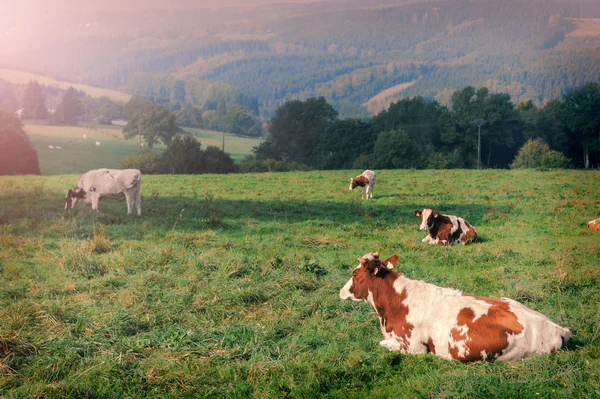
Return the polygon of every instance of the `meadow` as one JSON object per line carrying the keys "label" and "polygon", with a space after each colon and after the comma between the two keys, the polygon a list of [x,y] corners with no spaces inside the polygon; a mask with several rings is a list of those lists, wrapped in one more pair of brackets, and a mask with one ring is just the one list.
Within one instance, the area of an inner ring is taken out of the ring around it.
{"label": "meadow", "polygon": [[[42,175],[52,175],[74,173],[81,174],[91,169],[104,167],[111,168],[119,168],[120,162],[127,156],[138,152],[138,140],[134,139],[124,140],[122,133],[122,127],[111,125],[98,125],[66,126],[55,125],[25,124],[24,129],[37,152]],[[237,162],[250,153],[253,146],[259,143],[260,139],[243,138],[225,132],[226,152]],[[210,145],[221,147],[223,133],[199,129],[186,129],[200,140],[203,149]],[[167,147],[161,144],[156,144],[154,148],[159,155]],[[50,149],[50,145],[54,147],[61,146],[62,150]],[[101,142],[99,147],[95,146],[96,141]]]}
{"label": "meadow", "polygon": [[[373,200],[360,200],[360,191],[348,191],[348,180],[360,170],[194,176],[143,176],[142,217],[127,216],[124,200],[101,200],[99,214],[91,211],[89,204],[80,204],[70,213],[64,212],[64,192],[78,180],[78,175],[0,176],[0,398],[172,398],[319,398],[600,398],[600,234],[585,227],[588,220],[600,216],[600,171],[471,170],[429,171],[379,170]],[[381,333],[375,311],[367,304],[339,300],[339,290],[350,277],[359,256],[377,250],[383,257],[399,254],[399,271],[413,278],[483,296],[506,296],[520,301],[573,331],[573,338],[565,348],[551,355],[537,355],[520,361],[462,364],[427,355],[406,355],[380,348]],[[463,216],[477,228],[481,241],[461,248],[424,245],[414,210],[427,206],[445,213]]]}

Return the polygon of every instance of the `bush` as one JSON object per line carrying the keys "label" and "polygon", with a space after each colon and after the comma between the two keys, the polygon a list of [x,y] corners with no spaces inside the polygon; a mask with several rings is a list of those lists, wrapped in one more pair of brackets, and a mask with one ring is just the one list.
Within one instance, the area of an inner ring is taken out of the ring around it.
{"label": "bush", "polygon": [[557,151],[551,150],[549,152],[545,153],[542,157],[541,163],[543,168],[552,168],[559,169],[568,167],[570,162],[568,158],[563,154]]}
{"label": "bush", "polygon": [[157,174],[161,173],[161,160],[160,156],[155,153],[151,151],[147,151],[139,154],[130,155],[123,159],[120,164],[121,168],[126,169],[138,169],[144,174]]}
{"label": "bush", "polygon": [[512,169],[519,168],[537,168],[541,167],[548,168],[563,168],[567,166],[569,162],[567,158],[561,153],[550,149],[548,145],[540,138],[529,139],[519,151],[513,162],[510,166]]}
{"label": "bush", "polygon": [[202,163],[204,167],[203,173],[214,173],[225,174],[235,172],[237,169],[235,164],[232,158],[227,154],[217,147],[213,146],[209,146],[202,154]]}
{"label": "bush", "polygon": [[240,165],[240,171],[244,173],[261,172],[274,172],[297,171],[305,171],[310,170],[308,166],[294,162],[287,162],[269,158],[261,160],[251,154],[243,160]]}

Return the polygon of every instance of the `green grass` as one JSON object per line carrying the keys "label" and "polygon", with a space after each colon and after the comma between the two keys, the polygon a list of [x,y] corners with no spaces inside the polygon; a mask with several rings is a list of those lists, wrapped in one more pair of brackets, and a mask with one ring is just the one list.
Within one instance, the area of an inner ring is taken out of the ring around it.
{"label": "green grass", "polygon": [[[72,174],[76,173],[80,174],[92,169],[104,167],[111,168],[119,168],[120,162],[127,156],[138,152],[138,143],[136,139],[124,140],[122,133],[122,127],[106,125],[76,126],[58,126],[35,124],[27,124],[23,127],[37,152],[42,175]],[[225,150],[234,160],[239,161],[249,154],[253,146],[260,143],[260,139],[244,138],[225,133]],[[222,132],[197,129],[186,129],[196,136],[204,149],[210,145],[215,145],[221,148],[222,140]],[[154,149],[160,154],[165,149],[165,145],[157,144]],[[49,145],[62,147],[62,150],[48,149]],[[100,142],[100,147],[95,146],[96,141]],[[82,138],[85,134],[87,139]]]}
{"label": "green grass", "polygon": [[[127,216],[124,200],[102,200],[99,215],[91,211],[89,204],[78,205],[71,215],[63,212],[64,192],[78,180],[78,175],[0,177],[0,398],[140,398],[144,397],[235,398],[395,397],[420,398],[588,398],[600,396],[600,278],[600,234],[585,227],[587,221],[600,215],[600,171],[412,171],[379,171],[374,200],[361,201],[359,191],[347,192],[347,180],[361,171],[309,172],[187,176],[144,176],[142,217]],[[540,355],[512,363],[459,364],[429,355],[406,355],[389,352],[378,345],[381,336],[375,311],[366,304],[339,301],[338,292],[351,275],[357,256],[373,251],[400,255],[399,268],[406,276],[484,296],[513,297],[572,330],[574,338],[568,347],[552,355]],[[464,217],[476,227],[482,241],[469,247],[440,247],[423,244],[414,210],[426,206]]]}
{"label": "green grass", "polygon": [[[247,137],[240,137],[230,133],[225,133],[225,152],[229,154],[234,160],[239,161],[251,153],[252,148],[263,141],[262,139]],[[209,130],[193,128],[184,128],[184,130],[194,134],[201,143],[203,148],[210,146],[215,146],[222,149],[223,137],[223,133]]]}
{"label": "green grass", "polygon": [[[136,139],[124,140],[122,133],[122,128],[117,126],[58,126],[26,124],[24,129],[37,152],[42,175],[72,174],[74,173],[81,174],[91,169],[102,168],[119,168],[120,162],[127,156],[138,152],[138,143]],[[154,149],[161,153],[165,145],[156,145]],[[49,145],[62,147],[62,150],[48,149]],[[95,142],[100,142],[100,146],[96,147]],[[87,138],[83,138],[84,134]]]}
{"label": "green grass", "polygon": [[23,71],[0,68],[0,79],[2,79],[17,84],[28,84],[32,79],[43,85],[55,87],[66,90],[71,86],[77,90],[82,91],[94,98],[105,96],[116,102],[125,103],[129,101],[131,97],[131,95],[118,91],[69,82],[61,81],[46,76]]}

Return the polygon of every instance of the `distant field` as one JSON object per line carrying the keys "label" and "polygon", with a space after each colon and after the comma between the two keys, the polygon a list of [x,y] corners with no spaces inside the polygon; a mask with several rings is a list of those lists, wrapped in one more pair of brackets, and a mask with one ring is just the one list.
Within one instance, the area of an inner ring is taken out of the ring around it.
{"label": "distant field", "polygon": [[[137,139],[125,140],[122,135],[122,128],[109,126],[104,127],[64,126],[34,125],[25,125],[24,128],[37,152],[42,175],[48,175],[82,173],[88,170],[102,167],[113,168],[118,168],[122,159],[131,154],[137,153]],[[48,149],[49,145],[62,147],[62,150]],[[155,148],[160,152],[166,147],[158,144]],[[95,145],[96,141],[100,142],[100,146]]]}
{"label": "distant field", "polygon": [[84,92],[94,98],[105,96],[116,102],[126,103],[131,97],[131,95],[117,91],[68,82],[55,80],[55,79],[45,76],[22,71],[6,69],[0,68],[0,79],[2,79],[17,84],[27,84],[30,80],[35,80],[44,85],[58,87],[62,89],[66,89],[71,86],[76,89]]}
{"label": "distant field", "polygon": [[[600,215],[600,171],[468,170],[380,170],[372,200],[361,201],[359,191],[348,191],[347,179],[360,170],[246,174],[145,176],[142,186],[142,217],[126,215],[125,200],[100,200],[100,213],[92,212],[89,204],[78,204],[72,212],[64,212],[64,192],[76,182],[79,176],[0,176],[0,398],[261,398],[381,398],[481,399],[496,398],[600,398],[600,277],[600,233],[586,227],[585,222]],[[478,295],[514,298],[573,331],[571,344],[559,351],[512,362],[461,363],[444,360],[431,354],[409,355],[389,351],[378,344],[382,337],[376,312],[368,303],[341,302],[339,292],[357,264],[356,257],[377,250],[383,256],[399,254],[398,271],[412,278]],[[425,245],[414,210],[427,206],[466,218],[476,228],[481,240],[471,246],[448,247]]]}
{"label": "distant field", "polygon": [[600,36],[600,18],[566,18],[576,26],[575,30],[568,33],[568,36],[583,37],[596,36],[594,37]]}
{"label": "distant field", "polygon": [[[58,126],[25,124],[24,128],[37,152],[42,175],[48,175],[82,173],[88,170],[103,167],[118,168],[122,159],[138,151],[136,139],[124,140],[122,134],[122,127],[101,125],[96,127],[74,126]],[[231,134],[225,134],[225,150],[234,160],[239,161],[249,154],[253,146],[262,141],[258,139],[241,138]],[[209,144],[221,148],[223,133],[199,129],[185,129],[196,135],[204,150]],[[159,144],[154,147],[159,153],[164,150],[165,146]],[[62,150],[48,149],[49,145],[62,147]],[[96,141],[101,142],[99,147],[95,146]],[[86,135],[86,140],[82,137]]]}
{"label": "distant field", "polygon": [[[263,141],[263,139],[253,138],[248,138],[240,137],[230,133],[225,133],[225,152],[229,154],[234,160],[238,161],[242,159],[247,155],[251,153],[252,148]],[[223,133],[215,131],[191,128],[184,128],[184,130],[193,134],[197,137],[204,149],[208,146],[216,146],[221,149],[222,145],[222,139]]]}

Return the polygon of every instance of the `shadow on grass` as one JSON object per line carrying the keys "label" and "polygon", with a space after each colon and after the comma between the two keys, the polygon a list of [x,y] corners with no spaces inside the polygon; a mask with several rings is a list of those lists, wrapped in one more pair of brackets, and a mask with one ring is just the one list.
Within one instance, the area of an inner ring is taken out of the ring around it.
{"label": "shadow on grass", "polygon": [[[238,200],[207,198],[152,196],[142,199],[142,217],[135,216],[135,209],[131,215],[127,215],[125,201],[121,199],[102,199],[99,205],[100,213],[91,211],[91,205],[87,203],[78,203],[73,211],[64,211],[63,199],[37,198],[34,204],[28,204],[20,199],[5,195],[0,197],[0,203],[13,204],[11,212],[0,212],[0,219],[4,223],[13,223],[25,219],[32,219],[39,221],[57,218],[76,219],[80,221],[97,221],[106,225],[129,224],[133,221],[143,221],[148,227],[169,228],[176,226],[178,230],[195,230],[209,228],[226,228],[245,220],[252,220],[262,222],[276,222],[299,223],[310,221],[327,223],[329,225],[343,225],[359,223],[367,223],[389,228],[394,227],[418,228],[419,220],[414,214],[415,210],[423,208],[422,204],[405,203],[401,204],[385,204],[375,201],[354,201],[350,202],[328,201],[319,201]],[[486,206],[457,204],[449,203],[442,208],[438,206],[440,212],[464,217],[477,228],[490,208]],[[502,209],[503,213],[514,214],[515,210]],[[486,242],[485,236],[480,236],[479,242]]]}

